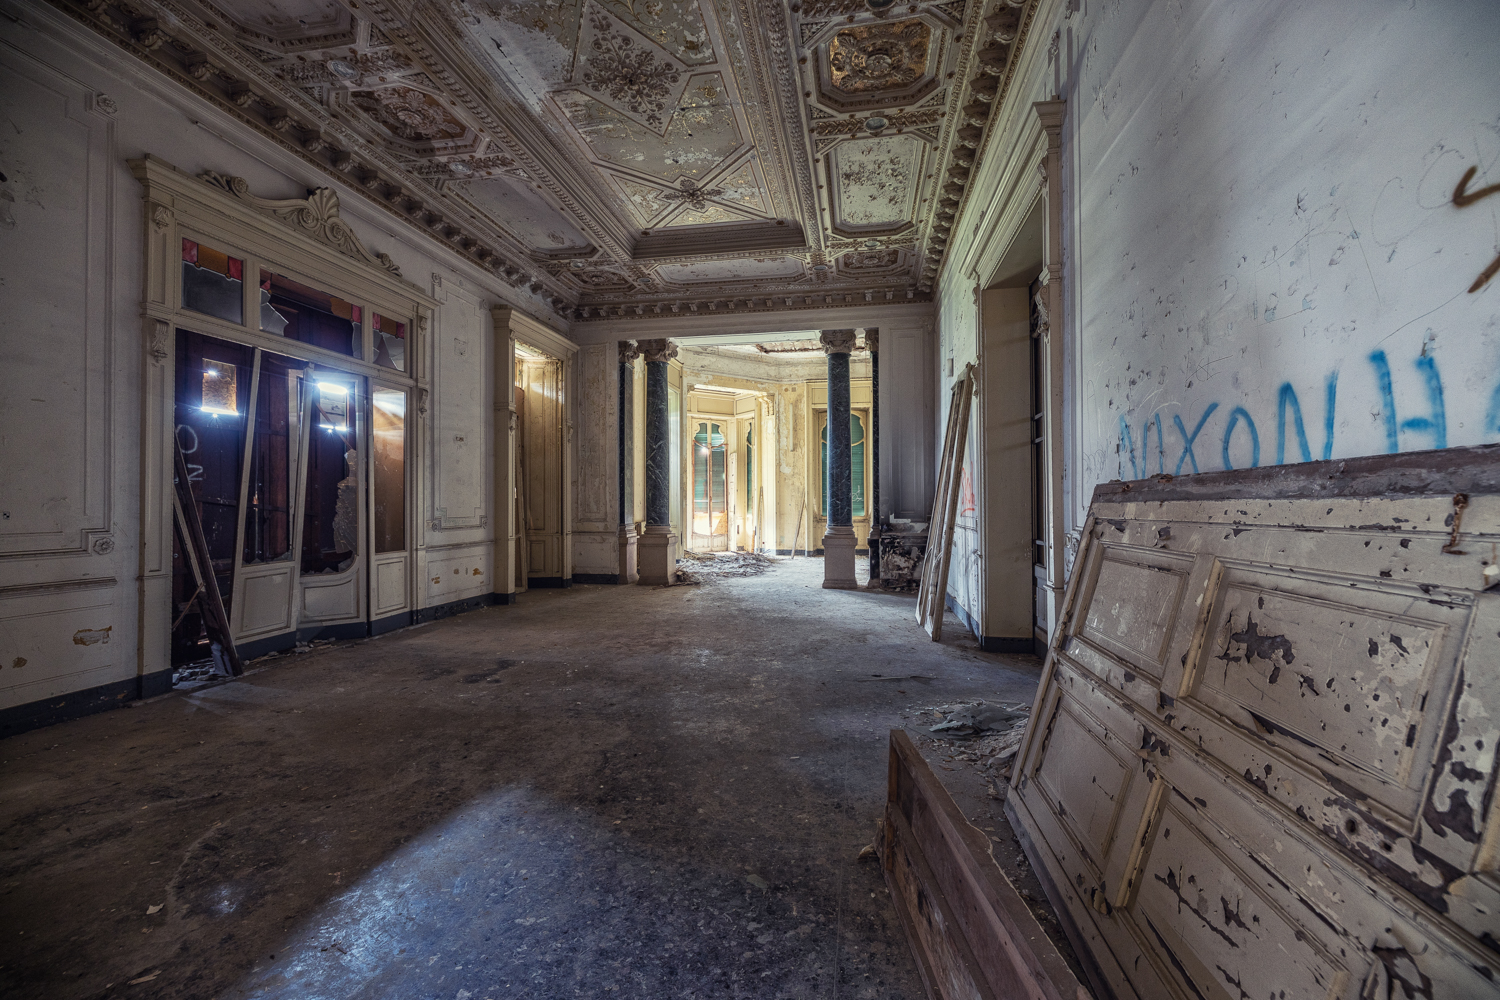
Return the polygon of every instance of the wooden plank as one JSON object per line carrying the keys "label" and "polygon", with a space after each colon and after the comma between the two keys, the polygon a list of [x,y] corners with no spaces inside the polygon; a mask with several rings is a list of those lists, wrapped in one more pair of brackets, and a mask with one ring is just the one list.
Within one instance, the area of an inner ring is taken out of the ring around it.
{"label": "wooden plank", "polygon": [[174,511],[190,552],[190,563],[197,577],[197,584],[202,593],[197,598],[205,612],[205,625],[210,639],[218,642],[226,658],[232,676],[242,676],[243,665],[233,641],[228,617],[214,570],[195,499],[192,494],[188,472],[180,444],[174,436],[175,472]]}
{"label": "wooden plank", "polygon": [[945,436],[940,457],[938,477],[935,496],[929,517],[927,550],[924,554],[922,574],[919,584],[916,618],[919,625],[926,627],[930,616],[932,596],[935,584],[934,558],[941,546],[943,512],[947,510],[946,495],[949,480],[948,471],[950,467],[960,398],[959,386],[956,382],[950,393],[950,407],[945,426]]}
{"label": "wooden plank", "polygon": [[878,847],[892,894],[931,995],[946,1000],[961,998],[1024,998],[1028,1000],[1086,1000],[1092,995],[1080,984],[991,854],[987,836],[968,822],[904,732],[892,730],[887,808]]}
{"label": "wooden plank", "polygon": [[969,366],[961,382],[960,404],[951,466],[948,472],[949,485],[947,491],[941,549],[933,603],[930,633],[933,642],[940,642],[946,606],[946,596],[961,486],[972,396],[972,366]]}

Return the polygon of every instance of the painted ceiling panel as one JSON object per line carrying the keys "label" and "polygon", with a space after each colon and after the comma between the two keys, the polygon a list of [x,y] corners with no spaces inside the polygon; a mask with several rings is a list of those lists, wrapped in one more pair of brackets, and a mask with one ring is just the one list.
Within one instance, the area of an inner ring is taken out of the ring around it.
{"label": "painted ceiling panel", "polygon": [[895,135],[840,143],[829,156],[835,227],[853,230],[887,229],[910,221],[921,165],[922,141],[912,136]]}
{"label": "painted ceiling panel", "polygon": [[[117,24],[118,3],[52,0],[99,33],[249,124],[386,208],[573,319],[651,314],[728,298],[747,281],[799,278],[812,266],[823,303],[930,293],[992,108],[1003,102],[1012,54],[1023,49],[1037,0],[907,0],[891,6],[859,0],[300,0],[132,0],[130,25]],[[222,24],[235,27],[226,46]]]}
{"label": "painted ceiling panel", "polygon": [[671,115],[664,136],[635,121],[631,117],[579,91],[563,91],[554,97],[576,134],[584,140],[592,157],[606,164],[621,166],[671,183],[680,177],[701,178],[741,148],[742,140],[733,111],[728,105],[715,73],[697,79],[682,99],[690,111]]}
{"label": "painted ceiling panel", "polygon": [[533,187],[523,180],[506,176],[488,178],[463,182],[454,185],[477,210],[509,228],[529,246],[545,252],[573,249],[584,250],[591,249],[590,241],[562,212],[547,203]]}
{"label": "painted ceiling panel", "polygon": [[677,284],[731,281],[751,281],[799,277],[804,273],[804,265],[800,259],[788,255],[744,259],[708,261],[663,265],[656,270],[657,276],[664,281]]}

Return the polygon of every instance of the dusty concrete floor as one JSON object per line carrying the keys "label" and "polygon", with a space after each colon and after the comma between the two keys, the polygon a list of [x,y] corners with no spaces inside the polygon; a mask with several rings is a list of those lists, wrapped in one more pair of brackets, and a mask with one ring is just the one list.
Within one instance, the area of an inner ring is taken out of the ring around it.
{"label": "dusty concrete floor", "polygon": [[922,990],[876,864],[855,860],[884,804],[887,732],[912,706],[975,696],[1027,700],[1040,672],[1034,658],[983,655],[966,636],[933,645],[915,626],[910,597],[821,590],[821,561],[797,559],[760,576],[679,588],[589,587],[526,594],[520,602],[302,656],[278,658],[241,680],[0,741],[0,995],[7,997],[338,998],[786,997],[917,999]]}

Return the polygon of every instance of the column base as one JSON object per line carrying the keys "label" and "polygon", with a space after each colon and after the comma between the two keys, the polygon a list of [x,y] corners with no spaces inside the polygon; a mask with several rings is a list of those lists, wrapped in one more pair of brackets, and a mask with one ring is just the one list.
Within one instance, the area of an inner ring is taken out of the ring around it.
{"label": "column base", "polygon": [[825,574],[823,585],[824,589],[857,589],[855,551],[857,544],[857,536],[852,526],[839,526],[829,525],[823,539]]}
{"label": "column base", "polygon": [[638,561],[638,538],[634,523],[620,526],[618,537],[618,584],[634,584],[639,580]]}
{"label": "column base", "polygon": [[651,525],[646,528],[638,543],[638,584],[646,586],[665,586],[675,584],[675,548],[677,539],[668,526]]}

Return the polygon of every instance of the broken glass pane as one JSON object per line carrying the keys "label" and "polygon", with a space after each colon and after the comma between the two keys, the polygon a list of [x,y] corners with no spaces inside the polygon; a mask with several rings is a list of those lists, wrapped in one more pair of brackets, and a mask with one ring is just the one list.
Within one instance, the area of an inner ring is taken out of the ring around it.
{"label": "broken glass pane", "polygon": [[362,335],[362,311],[361,306],[266,270],[260,270],[260,329],[345,355],[358,356]]}
{"label": "broken glass pane", "polygon": [[375,363],[399,371],[405,371],[405,350],[406,324],[375,313],[373,319]]}
{"label": "broken glass pane", "polygon": [[406,396],[403,391],[377,388],[372,391],[373,414],[374,520],[375,551],[379,553],[405,549],[405,514],[404,435]]}
{"label": "broken glass pane", "polygon": [[243,323],[243,261],[200,243],[184,238],[182,242],[182,307],[237,324]]}

